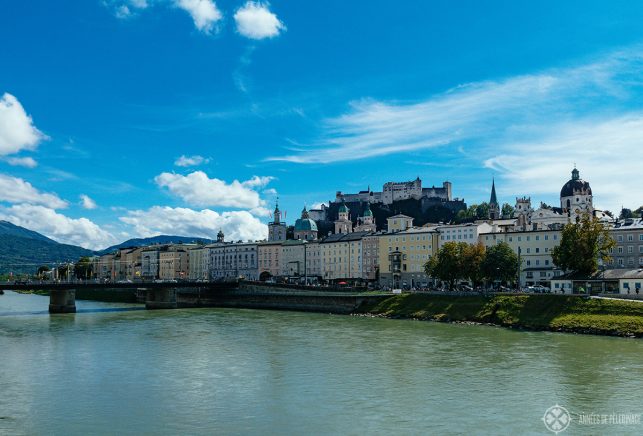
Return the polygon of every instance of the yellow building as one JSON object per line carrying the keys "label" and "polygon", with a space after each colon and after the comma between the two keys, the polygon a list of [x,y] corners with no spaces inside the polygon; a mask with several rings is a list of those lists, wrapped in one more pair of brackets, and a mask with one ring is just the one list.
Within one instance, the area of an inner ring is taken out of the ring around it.
{"label": "yellow building", "polygon": [[330,281],[355,280],[363,278],[362,269],[362,238],[370,232],[355,232],[346,234],[340,233],[329,236],[320,241],[321,275],[323,280]]}
{"label": "yellow building", "polygon": [[396,287],[423,287],[428,285],[430,278],[425,274],[424,269],[426,263],[438,248],[439,242],[439,233],[432,227],[414,227],[402,231],[385,233],[378,236],[379,244],[379,254],[380,284],[384,286]]}

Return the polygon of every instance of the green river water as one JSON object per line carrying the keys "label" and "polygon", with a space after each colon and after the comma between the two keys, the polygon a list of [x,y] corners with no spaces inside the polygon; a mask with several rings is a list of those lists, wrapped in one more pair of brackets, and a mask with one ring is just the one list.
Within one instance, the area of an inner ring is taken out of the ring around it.
{"label": "green river water", "polygon": [[[503,328],[290,312],[226,309],[193,309],[146,311],[136,305],[76,301],[79,313],[51,316],[47,313],[48,297],[10,293],[0,296],[0,434],[52,434],[69,435],[128,434],[552,434],[542,422],[546,409],[557,404],[568,409],[573,420],[563,434],[643,434],[643,340],[538,332],[509,331]],[[601,415],[619,416],[615,422],[601,422]]]}

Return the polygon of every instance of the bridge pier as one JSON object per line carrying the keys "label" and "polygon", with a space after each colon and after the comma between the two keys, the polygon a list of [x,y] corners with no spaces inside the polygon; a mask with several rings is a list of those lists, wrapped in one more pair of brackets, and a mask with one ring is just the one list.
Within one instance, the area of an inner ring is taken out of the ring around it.
{"label": "bridge pier", "polygon": [[49,313],[55,314],[62,313],[76,313],[75,296],[76,291],[73,289],[62,289],[60,290],[53,290],[50,292],[50,296]]}
{"label": "bridge pier", "polygon": [[150,310],[157,309],[173,309],[177,308],[177,293],[176,289],[167,289],[159,288],[157,289],[147,289],[146,294],[146,298],[145,303],[146,309]]}

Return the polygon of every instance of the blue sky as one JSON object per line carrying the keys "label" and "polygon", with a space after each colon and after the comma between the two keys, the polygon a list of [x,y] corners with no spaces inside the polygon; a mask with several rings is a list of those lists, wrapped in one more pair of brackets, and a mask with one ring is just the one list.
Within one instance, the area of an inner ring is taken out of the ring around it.
{"label": "blue sky", "polygon": [[455,195],[471,203],[487,200],[494,175],[500,200],[515,203],[515,196],[530,195],[533,202],[557,203],[558,193],[576,162],[583,178],[591,182],[597,206],[614,211],[643,204],[639,175],[643,158],[643,3],[635,2],[328,1],[324,2],[284,1],[262,2],[194,0],[81,0],[60,2],[7,0],[0,4],[0,63],[0,217],[60,240],[97,249],[130,237],[166,233],[213,237],[220,227],[234,239],[261,239],[277,194],[292,223],[303,207],[332,199],[336,190],[350,192],[419,176],[429,185],[451,180]]}

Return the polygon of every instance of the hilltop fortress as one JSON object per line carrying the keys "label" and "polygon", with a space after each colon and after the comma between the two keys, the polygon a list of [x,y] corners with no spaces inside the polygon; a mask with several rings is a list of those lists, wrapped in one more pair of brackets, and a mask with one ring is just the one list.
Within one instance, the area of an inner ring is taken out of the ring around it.
{"label": "hilltop fortress", "polygon": [[381,203],[389,205],[396,201],[411,199],[419,200],[423,198],[433,199],[445,201],[452,201],[452,187],[451,183],[447,181],[443,182],[442,187],[423,188],[421,179],[418,176],[415,180],[406,182],[388,182],[384,184],[382,192],[371,191],[370,187],[365,191],[361,191],[355,194],[345,194],[340,191],[336,191],[335,203],[348,202],[358,202]]}

